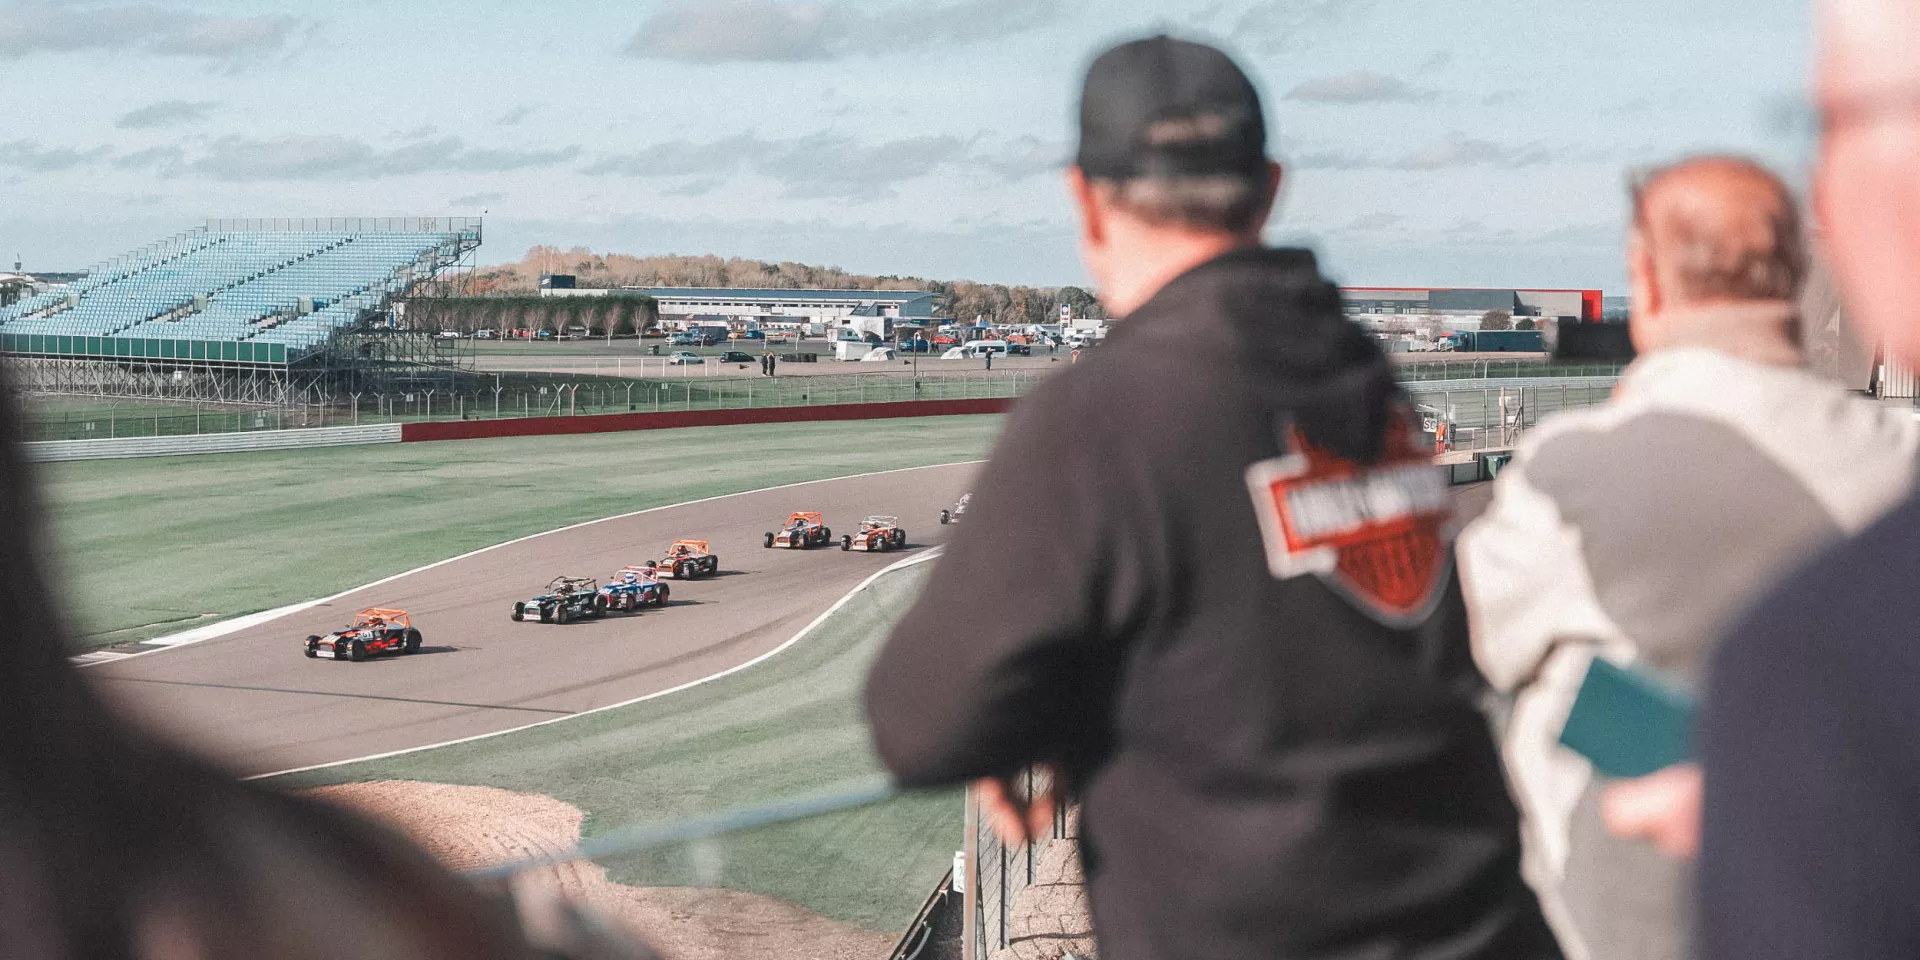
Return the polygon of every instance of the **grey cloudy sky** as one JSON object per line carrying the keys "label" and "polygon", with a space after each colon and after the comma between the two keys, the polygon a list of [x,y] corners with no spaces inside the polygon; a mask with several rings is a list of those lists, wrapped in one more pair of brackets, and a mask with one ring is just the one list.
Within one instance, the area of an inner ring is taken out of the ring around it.
{"label": "grey cloudy sky", "polygon": [[580,0],[342,0],[324,5],[265,0],[66,2],[0,0],[0,83],[8,119],[0,133],[0,254],[46,270],[81,267],[213,217],[488,214],[484,262],[516,259],[535,243],[637,253],[702,252],[837,264],[852,270],[1051,284],[1082,281],[1057,170],[1068,151],[1078,72],[1103,42],[1159,28],[1224,43],[1256,74],[1291,178],[1273,240],[1316,245],[1334,276],[1353,284],[1621,286],[1622,178],[1628,169],[1698,150],[1751,152],[1793,171],[1806,146],[1768,120],[1801,97],[1810,45],[1804,2],[1596,0],[1578,5],[1521,0]]}

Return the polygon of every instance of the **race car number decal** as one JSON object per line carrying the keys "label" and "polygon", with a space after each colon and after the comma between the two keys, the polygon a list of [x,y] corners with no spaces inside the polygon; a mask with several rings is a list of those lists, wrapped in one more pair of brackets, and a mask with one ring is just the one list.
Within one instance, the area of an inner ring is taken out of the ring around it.
{"label": "race car number decal", "polygon": [[1294,433],[1291,454],[1253,464],[1246,473],[1272,574],[1280,580],[1315,574],[1363,612],[1386,625],[1405,628],[1426,620],[1451,572],[1452,509],[1444,476],[1409,443],[1381,463],[1363,466],[1310,446]]}

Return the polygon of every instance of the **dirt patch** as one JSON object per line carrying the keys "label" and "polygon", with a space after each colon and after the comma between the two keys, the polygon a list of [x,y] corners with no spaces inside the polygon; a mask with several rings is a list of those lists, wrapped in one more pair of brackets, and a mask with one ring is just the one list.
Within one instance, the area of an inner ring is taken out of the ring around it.
{"label": "dirt patch", "polygon": [[[626,887],[609,881],[603,868],[587,861],[543,870],[537,881],[554,884],[567,897],[594,905],[600,912],[632,928],[668,960],[733,960],[737,958],[798,958],[802,960],[874,960],[885,957],[896,939],[821,916],[789,902],[764,895],[722,889]],[[490,788],[401,781],[384,781],[317,788],[313,795],[388,822],[404,832],[453,869],[467,870],[507,860],[569,848],[578,840],[583,815],[577,808],[545,796]]]}

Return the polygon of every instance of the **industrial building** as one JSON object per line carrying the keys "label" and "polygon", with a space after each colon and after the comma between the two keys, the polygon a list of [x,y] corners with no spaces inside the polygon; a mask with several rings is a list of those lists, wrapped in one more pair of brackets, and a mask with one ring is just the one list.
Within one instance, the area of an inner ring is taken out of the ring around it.
{"label": "industrial building", "polygon": [[791,322],[823,322],[845,317],[879,317],[910,322],[934,320],[944,305],[942,296],[926,291],[727,288],[630,287],[615,289],[579,289],[571,287],[572,278],[563,275],[543,278],[540,293],[545,296],[594,296],[612,294],[642,294],[655,298],[662,316],[725,316],[747,321],[774,318]]}
{"label": "industrial building", "polygon": [[1565,289],[1414,288],[1347,287],[1342,290],[1343,311],[1351,316],[1435,318],[1445,325],[1454,327],[1460,320],[1476,320],[1490,311],[1503,311],[1516,318],[1529,317],[1548,319],[1566,317],[1594,323],[1602,320],[1602,291]]}

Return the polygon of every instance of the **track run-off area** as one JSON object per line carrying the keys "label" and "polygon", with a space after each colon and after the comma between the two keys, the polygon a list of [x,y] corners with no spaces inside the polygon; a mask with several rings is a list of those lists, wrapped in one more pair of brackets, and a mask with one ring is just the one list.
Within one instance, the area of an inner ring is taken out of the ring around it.
{"label": "track run-off area", "polygon": [[[216,638],[89,666],[86,672],[112,699],[146,721],[212,753],[241,774],[256,775],[367,757],[494,733],[598,710],[709,678],[775,651],[871,575],[942,542],[939,512],[967,490],[978,464],[956,463],[781,486],[644,511],[534,535],[388,579]],[[511,622],[511,604],[541,592],[551,578],[562,575],[604,578],[621,567],[654,558],[678,538],[707,539],[722,563],[720,576],[671,584],[671,603],[662,608],[561,625]],[[421,652],[355,663],[305,658],[301,640],[345,626],[355,610],[371,606],[405,608],[425,637]],[[837,536],[872,514],[897,515],[910,536],[907,550],[885,553],[765,549],[762,536],[794,511],[820,511]]]}

